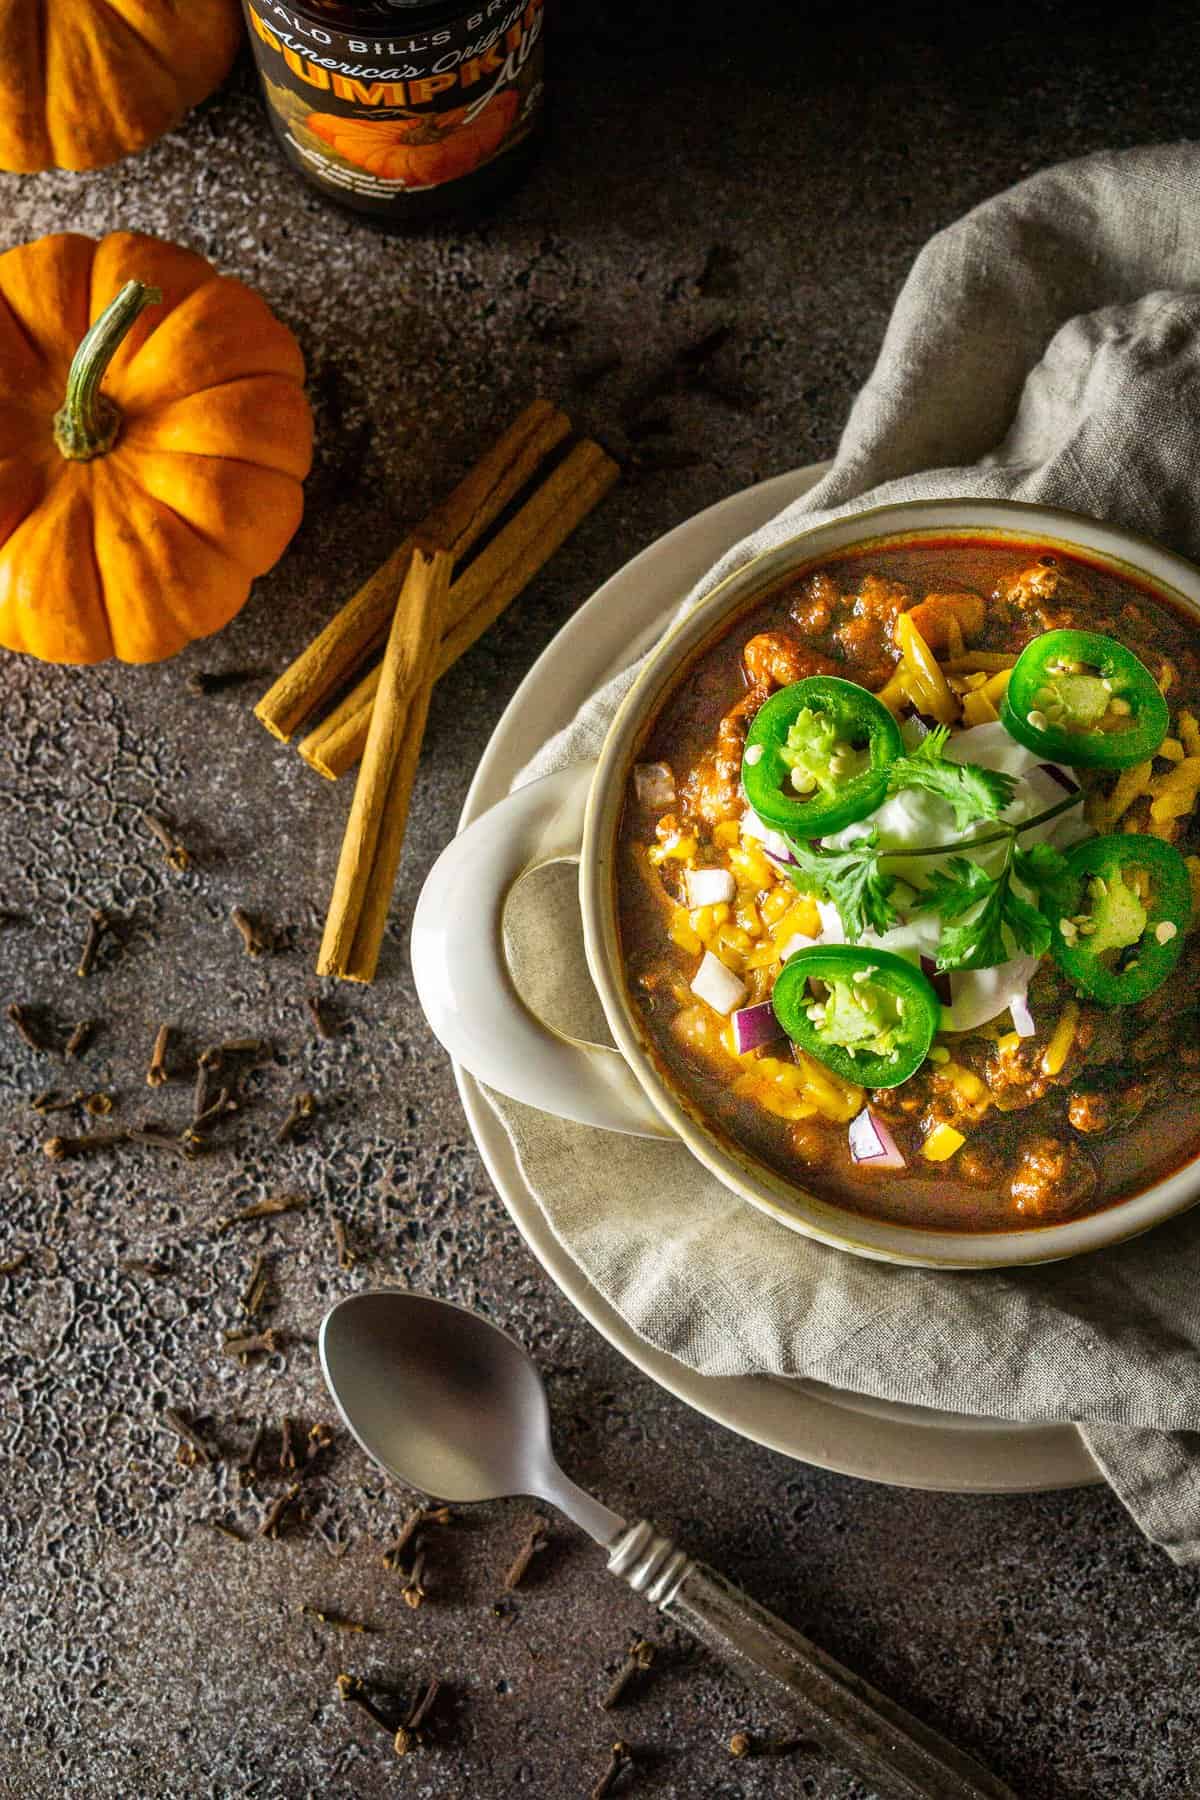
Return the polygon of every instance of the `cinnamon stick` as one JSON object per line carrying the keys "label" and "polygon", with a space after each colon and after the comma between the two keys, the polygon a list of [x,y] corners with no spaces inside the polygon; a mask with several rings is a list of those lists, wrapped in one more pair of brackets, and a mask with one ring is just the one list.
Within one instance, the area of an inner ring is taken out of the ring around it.
{"label": "cinnamon stick", "polygon": [[[619,478],[619,466],[593,441],[583,440],[450,587],[435,676],[439,679],[528,584]],[[318,773],[335,780],[357,762],[364,749],[380,672],[371,669],[322,724],[307,735],[298,746],[300,754]]]}
{"label": "cinnamon stick", "polygon": [[361,982],[373,980],[399,862],[409,805],[428,709],[453,559],[445,550],[430,555],[414,550],[388,638],[362,762],[351,807],[317,967],[318,973]]}
{"label": "cinnamon stick", "polygon": [[444,501],[398,547],[276,681],[255,708],[256,717],[281,741],[287,742],[299,726],[387,635],[399,589],[415,547],[442,548],[460,560],[528,481],[552,449],[570,433],[570,420],[559,410],[540,398],[528,406]]}

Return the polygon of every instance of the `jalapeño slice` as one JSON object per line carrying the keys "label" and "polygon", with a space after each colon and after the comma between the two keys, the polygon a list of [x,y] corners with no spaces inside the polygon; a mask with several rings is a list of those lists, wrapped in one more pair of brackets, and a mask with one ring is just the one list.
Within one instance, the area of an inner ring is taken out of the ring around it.
{"label": "jalape\u00f1o slice", "polygon": [[799,837],[815,839],[870,815],[886,796],[888,767],[904,750],[898,726],[886,708],[866,689],[838,677],[814,676],[785,687],[768,699],[754,718],[747,737],[742,766],[742,779],[749,805],[766,824]]}
{"label": "jalape\u00f1o slice", "polygon": [[800,950],[785,963],[773,988],[772,1001],[779,1024],[793,1042],[848,1081],[877,1089],[898,1086],[918,1069],[926,1057],[941,1020],[941,1005],[930,982],[913,964],[892,952],[835,944]]}
{"label": "jalape\u00f1o slice", "polygon": [[1014,668],[999,711],[1003,724],[1017,741],[1048,760],[1081,767],[1123,768],[1152,757],[1168,732],[1168,708],[1149,669],[1129,650],[1114,639],[1097,633],[1059,628],[1040,635],[1024,648]]}
{"label": "jalape\u00f1o slice", "polygon": [[1067,866],[1074,890],[1066,910],[1052,915],[1050,951],[1056,963],[1086,996],[1107,1007],[1136,1003],[1162,986],[1180,957],[1191,912],[1191,886],[1187,864],[1173,845],[1144,834],[1118,834],[1088,839],[1067,853]]}

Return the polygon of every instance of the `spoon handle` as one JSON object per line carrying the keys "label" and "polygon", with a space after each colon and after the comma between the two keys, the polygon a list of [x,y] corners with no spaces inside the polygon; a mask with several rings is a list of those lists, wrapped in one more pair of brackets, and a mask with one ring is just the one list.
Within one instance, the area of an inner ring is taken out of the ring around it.
{"label": "spoon handle", "polygon": [[706,1566],[690,1560],[644,1522],[631,1528],[612,1550],[609,1566],[750,1683],[768,1692],[800,1729],[814,1737],[842,1766],[871,1785],[884,1800],[1016,1800],[1013,1791],[977,1763]]}

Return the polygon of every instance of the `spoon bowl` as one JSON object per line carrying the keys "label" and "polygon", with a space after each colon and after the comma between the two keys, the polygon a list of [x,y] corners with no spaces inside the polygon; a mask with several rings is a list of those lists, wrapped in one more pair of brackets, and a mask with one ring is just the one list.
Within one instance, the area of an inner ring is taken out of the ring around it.
{"label": "spoon bowl", "polygon": [[522,1345],[489,1320],[449,1302],[405,1291],[364,1292],[340,1302],[324,1317],[318,1347],[325,1379],[345,1424],[364,1450],[395,1478],[437,1500],[461,1505],[519,1495],[541,1498],[561,1508],[601,1544],[612,1544],[625,1522],[568,1480],[553,1459],[547,1398],[538,1370]]}

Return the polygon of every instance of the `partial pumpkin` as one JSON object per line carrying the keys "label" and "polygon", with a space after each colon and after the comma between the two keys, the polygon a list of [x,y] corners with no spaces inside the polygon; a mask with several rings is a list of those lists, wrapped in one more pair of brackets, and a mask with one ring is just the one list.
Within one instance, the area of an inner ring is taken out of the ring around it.
{"label": "partial pumpkin", "polygon": [[373,120],[312,112],[305,121],[310,130],[329,144],[342,158],[382,178],[416,189],[462,178],[491,158],[499,149],[514,126],[521,103],[516,92],[510,86],[491,98],[475,118],[468,119],[467,107],[440,115]]}
{"label": "partial pumpkin", "polygon": [[55,663],[92,664],[113,656],[132,663],[155,662],[222,627],[245,603],[252,580],[276,563],[301,521],[303,480],[311,465],[312,424],[299,345],[257,294],[192,252],[149,236],[116,232],[99,241],[71,233],[43,238],[0,255],[0,645]]}
{"label": "partial pumpkin", "polygon": [[4,0],[0,5],[0,169],[30,173],[55,167],[81,171],[101,166],[141,149],[178,124],[186,112],[216,88],[228,72],[244,33],[239,0]]}

